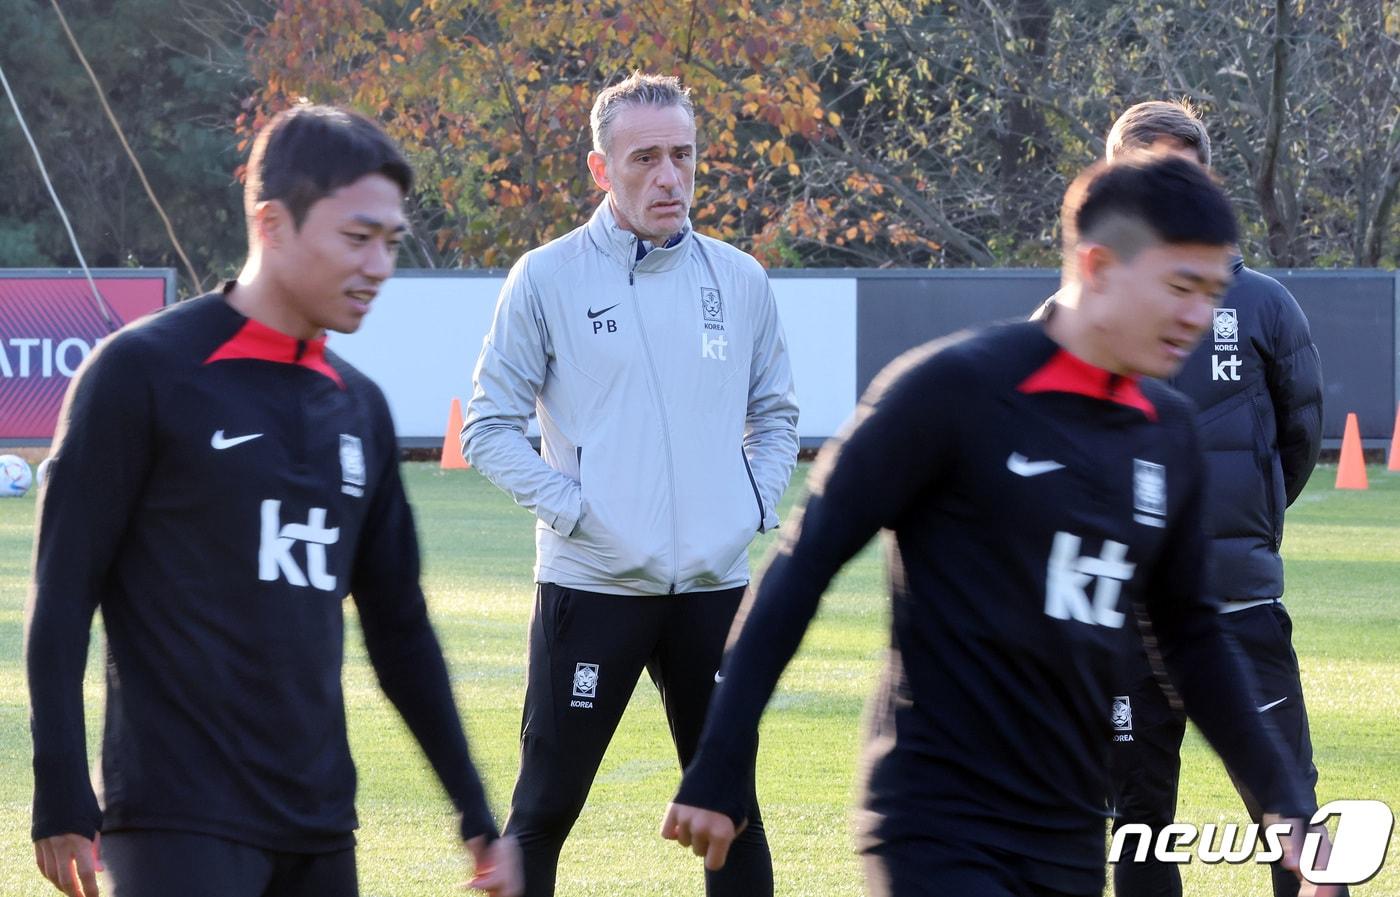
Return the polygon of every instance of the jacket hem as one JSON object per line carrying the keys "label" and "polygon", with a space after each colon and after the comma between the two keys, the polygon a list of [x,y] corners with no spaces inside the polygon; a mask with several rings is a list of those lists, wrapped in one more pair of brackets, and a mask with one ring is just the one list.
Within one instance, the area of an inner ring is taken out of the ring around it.
{"label": "jacket hem", "polygon": [[700,584],[694,581],[676,583],[673,593],[671,584],[647,580],[599,580],[565,573],[541,564],[535,571],[536,583],[550,583],[564,587],[601,594],[624,596],[646,596],[663,597],[669,594],[681,594],[715,592],[746,586],[749,581],[749,577],[736,578],[719,582]]}
{"label": "jacket hem", "polygon": [[295,853],[330,853],[354,847],[356,842],[352,827],[342,831],[330,831],[321,833],[253,831],[244,826],[217,820],[193,819],[180,817],[112,814],[110,811],[101,828],[104,833],[132,830],[172,831],[212,836],[259,849]]}

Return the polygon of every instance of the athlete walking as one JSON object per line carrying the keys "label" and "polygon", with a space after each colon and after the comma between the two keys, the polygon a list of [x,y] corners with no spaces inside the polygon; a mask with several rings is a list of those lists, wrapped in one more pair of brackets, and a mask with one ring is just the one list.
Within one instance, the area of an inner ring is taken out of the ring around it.
{"label": "athlete walking", "polygon": [[[682,767],[693,757],[729,628],[749,577],[747,554],[752,537],[777,525],[776,507],[795,464],[797,410],[782,331],[766,274],[753,258],[690,227],[698,136],[689,93],[673,78],[637,74],[600,93],[593,107],[590,172],[606,196],[586,225],[525,255],[511,270],[480,356],[463,429],[464,452],[474,466],[536,516],[536,601],[531,625],[520,768],[506,830],[520,841],[530,897],[553,895],[559,852],[582,808],[607,745],[644,668],[659,689]],[[772,892],[771,862],[757,806],[751,753],[735,769],[749,827],[736,844],[728,869],[706,875],[707,894],[758,897]],[[524,433],[531,413],[540,421],[541,451],[536,455]]]}
{"label": "athlete walking", "polygon": [[[245,193],[250,255],[237,280],[123,329],[94,352],[69,389],[39,503],[33,586],[26,621],[26,654],[34,741],[36,861],[44,875],[69,897],[97,897],[99,864],[106,866],[105,892],[120,897],[299,897],[353,897],[358,891],[353,844],[355,773],[348,747],[342,689],[343,598],[353,595],[371,664],[460,812],[460,831],[477,869],[472,885],[495,895],[519,894],[518,859],[510,839],[499,839],[471,758],[420,586],[417,537],[399,474],[395,433],[384,396],[372,382],[325,348],[325,331],[356,331],[394,265],[412,172],[392,142],[366,117],[326,107],[302,106],[277,116],[255,139]],[[107,699],[97,794],[86,764],[82,683],[92,617],[101,608],[106,636]]]}
{"label": "athlete walking", "polygon": [[745,823],[744,804],[733,783],[740,763],[753,751],[760,714],[834,575],[878,530],[888,529],[893,636],[866,741],[858,829],[869,891],[879,896],[974,894],[980,897],[1098,897],[1104,884],[1104,802],[1111,684],[1136,615],[1149,619],[1179,689],[1203,731],[1268,812],[1295,820],[1306,808],[1305,790],[1237,681],[1214,603],[1201,592],[1203,469],[1188,401],[1147,378],[1174,374],[1209,324],[1214,304],[1230,283],[1229,252],[1237,231],[1229,201],[1197,164],[1154,156],[1092,167],[1070,186],[1063,211],[1065,289],[1050,320],[1000,325],[938,341],[906,354],[875,379],[853,419],[816,463],[805,507],[745,601],[700,748],[661,830],[720,868],[734,832]]}
{"label": "athlete walking", "polygon": [[[1291,294],[1274,279],[1246,267],[1237,253],[1232,260],[1233,283],[1213,315],[1211,331],[1170,382],[1196,403],[1200,437],[1212,486],[1205,499],[1205,527],[1212,543],[1204,590],[1220,602],[1220,625],[1233,640],[1254,687],[1254,705],[1270,719],[1307,786],[1309,814],[1316,809],[1317,776],[1297,657],[1291,644],[1292,621],[1283,604],[1284,566],[1280,553],[1285,510],[1301,493],[1315,466],[1321,443],[1322,371],[1306,318]],[[1110,762],[1114,827],[1147,823],[1155,832],[1174,822],[1186,715],[1163,691],[1142,649],[1132,653],[1115,698],[1127,713],[1115,726]],[[1175,153],[1209,167],[1212,147],[1205,126],[1188,106],[1155,100],[1130,107],[1114,124],[1107,139],[1107,158],[1143,147]],[[1149,856],[1141,862],[1122,861],[1113,868],[1116,897],[1181,897],[1179,868]],[[1274,897],[1291,897],[1299,891],[1298,877],[1276,864],[1272,868]],[[1246,787],[1239,788],[1255,823],[1262,812]]]}

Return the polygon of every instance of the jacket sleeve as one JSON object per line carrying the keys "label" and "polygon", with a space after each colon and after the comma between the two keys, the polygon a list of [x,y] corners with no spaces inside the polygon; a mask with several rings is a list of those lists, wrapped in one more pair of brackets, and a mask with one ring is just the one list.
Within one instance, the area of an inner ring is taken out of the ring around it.
{"label": "jacket sleeve", "polygon": [[581,491],[578,482],[549,466],[531,446],[524,432],[546,377],[552,353],[548,324],[529,281],[528,256],[517,263],[504,284],[489,333],[486,338],[474,372],[472,394],[465,412],[461,440],[465,458],[494,484],[562,536],[571,535],[581,514]]}
{"label": "jacket sleeve", "polygon": [[128,335],[117,335],[100,346],[80,370],[67,391],[45,479],[39,493],[32,583],[25,618],[25,652],[33,744],[34,795],[32,837],[36,840],[68,832],[92,838],[101,825],[101,815],[91,783],[86,750],[83,684],[93,613],[99,605],[129,523],[139,504],[152,464],[155,427],[151,379],[142,352],[142,343]]}
{"label": "jacket sleeve", "polygon": [[1236,649],[1220,627],[1218,604],[1204,595],[1204,559],[1207,543],[1203,528],[1204,468],[1192,431],[1191,452],[1196,457],[1183,504],[1145,588],[1143,643],[1154,666],[1160,663],[1179,694],[1187,712],[1247,794],[1261,810],[1295,818],[1310,814],[1310,800],[1298,769],[1288,757],[1270,723],[1257,712],[1253,699],[1257,690],[1250,670],[1239,660]]}
{"label": "jacket sleeve", "polygon": [[797,431],[798,409],[786,344],[774,297],[765,275],[754,335],[743,450],[762,500],[764,513],[760,531],[765,532],[778,526],[777,506],[787,486],[796,463],[799,445]]}
{"label": "jacket sleeve", "polygon": [[[472,761],[440,645],[431,625],[420,583],[420,557],[414,522],[399,473],[397,455],[391,436],[357,547],[351,585],[369,658],[384,692],[406,722],[459,813],[461,836],[465,841],[482,834],[493,840],[498,833],[480,780]],[[394,434],[392,423],[384,423],[378,431]],[[387,406],[379,416],[388,421]]]}
{"label": "jacket sleeve", "polygon": [[837,572],[883,527],[893,527],[911,504],[921,499],[947,468],[956,411],[950,406],[968,391],[966,384],[954,386],[941,367],[914,366],[928,346],[898,359],[872,383],[853,417],[823,449],[808,479],[808,498],[747,594],[731,628],[723,678],[713,694],[697,755],[686,770],[675,802],[725,813],[740,825],[747,811],[744,785],[748,761],[756,752],[759,720],[783,670],[796,652],[824,592]]}
{"label": "jacket sleeve", "polygon": [[1282,285],[1270,280],[1273,289],[1276,314],[1271,357],[1266,359],[1266,382],[1275,413],[1278,447],[1284,478],[1286,501],[1291,505],[1301,493],[1313,471],[1321,446],[1323,386],[1320,358],[1311,338],[1308,321],[1295,299]]}

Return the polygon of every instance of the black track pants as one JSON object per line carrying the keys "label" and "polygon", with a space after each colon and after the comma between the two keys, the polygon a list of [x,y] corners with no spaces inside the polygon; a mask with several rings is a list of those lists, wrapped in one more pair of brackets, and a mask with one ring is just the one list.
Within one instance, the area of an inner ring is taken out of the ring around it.
{"label": "black track pants", "polygon": [[1031,881],[1046,867],[1027,858],[983,846],[926,839],[911,839],[880,844],[866,851],[864,858],[867,894],[871,897],[1028,897],[1100,897],[1102,882],[1083,890],[1063,891]]}
{"label": "black track pants", "polygon": [[[1125,682],[1131,708],[1131,729],[1116,732],[1110,755],[1111,801],[1115,812],[1114,831],[1126,823],[1143,823],[1156,831],[1175,821],[1180,764],[1179,755],[1185,728],[1185,714],[1172,709],[1148,666],[1146,656],[1140,651]],[[1293,757],[1311,788],[1316,786],[1317,777],[1297,659],[1291,643],[1292,622],[1282,603],[1276,602],[1220,615],[1221,625],[1238,647],[1240,660],[1253,676],[1256,704],[1276,730],[1289,756]],[[1113,866],[1115,897],[1181,897],[1182,887],[1177,865],[1155,861],[1150,852],[1145,862],[1134,862],[1126,851],[1124,860]],[[1276,864],[1271,869],[1275,897],[1296,897],[1300,886],[1296,876]],[[1246,798],[1246,807],[1251,818],[1258,823],[1261,811]],[[1181,820],[1201,824],[1211,820]]]}
{"label": "black track pants", "polygon": [[328,853],[300,854],[271,851],[204,834],[161,830],[123,830],[102,835],[101,854],[106,871],[101,880],[103,897],[308,897],[357,897],[358,893],[354,848]]}
{"label": "black track pants", "polygon": [[[528,643],[528,676],[521,735],[521,765],[505,830],[518,839],[524,859],[527,897],[548,897],[554,893],[556,868],[562,845],[581,811],[602,758],[644,668],[660,692],[681,768],[689,763],[697,746],[730,626],[744,589],[665,596],[624,596],[596,594],[542,582],[538,588]],[[724,871],[705,874],[708,897],[768,897],[773,891],[771,860],[754,789],[751,764],[749,824],[733,845]]]}

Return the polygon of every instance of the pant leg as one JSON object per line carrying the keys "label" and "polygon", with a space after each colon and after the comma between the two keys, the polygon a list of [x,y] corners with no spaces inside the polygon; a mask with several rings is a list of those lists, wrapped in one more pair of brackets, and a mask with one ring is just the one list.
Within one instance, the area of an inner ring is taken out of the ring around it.
{"label": "pant leg", "polygon": [[[1250,669],[1256,690],[1255,701],[1265,719],[1277,734],[1286,753],[1293,761],[1307,784],[1312,802],[1308,809],[1314,812],[1317,806],[1315,791],[1318,773],[1313,761],[1313,751],[1297,656],[1291,642],[1292,622],[1281,602],[1222,615],[1222,625],[1239,646],[1242,659]],[[1272,864],[1271,873],[1275,897],[1295,897],[1301,887],[1297,877],[1277,864]],[[1254,822],[1261,821],[1261,809],[1236,781],[1236,785]]]}
{"label": "pant leg", "polygon": [[928,839],[910,839],[880,844],[863,853],[867,895],[871,897],[1042,897],[1100,897],[1102,885],[1082,890],[1064,891],[1033,883],[1030,859],[972,844],[956,844]]}
{"label": "pant leg", "polygon": [[358,897],[358,888],[355,850],[350,848],[329,853],[303,854],[280,853],[275,855],[273,878],[262,897]]}
{"label": "pant leg", "polygon": [[539,585],[528,641],[527,684],[522,723],[520,768],[504,832],[515,836],[521,848],[527,897],[549,897],[553,894],[559,853],[585,802],[600,763],[656,641],[657,609],[646,604],[659,599],[599,595],[545,583]]}
{"label": "pant leg", "polygon": [[[1127,685],[1121,697],[1127,700],[1128,720],[1124,728],[1121,718],[1115,720],[1115,729],[1109,757],[1110,799],[1114,813],[1113,832],[1127,824],[1147,824],[1154,833],[1175,820],[1180,766],[1180,750],[1187,722],[1183,712],[1173,709],[1150,668],[1145,653],[1139,648],[1128,662],[1123,680]],[[1112,867],[1115,897],[1181,897],[1182,888],[1179,870],[1174,864],[1158,862],[1151,853],[1141,862],[1134,861],[1130,853]]]}
{"label": "pant leg", "polygon": [[[721,591],[693,593],[665,599],[669,606],[658,650],[647,666],[652,678],[660,692],[682,770],[689,764],[696,752],[730,628],[745,589],[739,588]],[[710,897],[767,897],[773,893],[772,861],[757,799],[754,778],[754,758],[750,758],[748,769],[748,823],[730,848],[725,868],[717,873],[706,872],[706,894]]]}
{"label": "pant leg", "polygon": [[864,854],[863,859],[866,881],[866,892],[869,897],[945,897],[949,895],[976,895],[980,897],[1022,897],[1004,878],[1002,870],[971,855],[954,856],[942,851],[934,851],[921,842],[897,842],[882,845]]}
{"label": "pant leg", "polygon": [[101,855],[106,871],[101,874],[100,886],[103,896],[112,897],[262,897],[273,876],[274,862],[272,852],[209,835],[167,830],[125,830],[105,833],[101,840]]}

